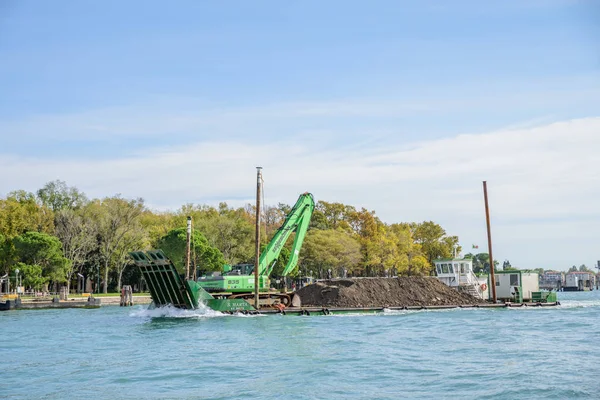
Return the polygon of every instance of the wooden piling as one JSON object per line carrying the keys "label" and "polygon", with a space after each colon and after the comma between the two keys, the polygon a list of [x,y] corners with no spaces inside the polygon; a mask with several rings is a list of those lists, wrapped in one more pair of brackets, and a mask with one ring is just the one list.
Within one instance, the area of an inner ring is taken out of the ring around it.
{"label": "wooden piling", "polygon": [[483,180],[483,186],[485,206],[486,220],[487,229],[488,247],[489,258],[490,268],[490,282],[493,302],[495,303],[497,302],[496,289],[494,269],[494,264],[492,252],[492,246],[491,231],[489,210],[487,190],[487,182]]}

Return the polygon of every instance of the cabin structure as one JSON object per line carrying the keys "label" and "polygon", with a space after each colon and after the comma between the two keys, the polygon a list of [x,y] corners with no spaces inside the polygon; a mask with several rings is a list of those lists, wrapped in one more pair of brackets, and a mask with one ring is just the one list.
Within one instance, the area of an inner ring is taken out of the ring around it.
{"label": "cabin structure", "polygon": [[496,295],[497,299],[503,301],[519,303],[533,301],[534,297],[533,293],[539,293],[539,277],[538,273],[521,270],[510,270],[506,271],[495,271]]}
{"label": "cabin structure", "polygon": [[439,259],[434,261],[437,277],[440,281],[449,286],[478,298],[485,299],[489,299],[489,284],[486,277],[477,277],[473,271],[473,266],[472,259],[466,258],[450,258],[446,259]]}

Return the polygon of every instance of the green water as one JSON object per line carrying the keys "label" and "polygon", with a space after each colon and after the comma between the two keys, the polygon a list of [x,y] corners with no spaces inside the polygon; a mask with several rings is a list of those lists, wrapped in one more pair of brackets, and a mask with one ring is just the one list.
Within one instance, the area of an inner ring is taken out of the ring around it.
{"label": "green water", "polygon": [[600,358],[596,349],[600,333],[600,292],[558,294],[562,305],[556,308],[502,309],[497,310],[463,309],[436,311],[390,312],[377,315],[311,316],[226,316],[211,312],[185,312],[178,310],[146,310],[144,305],[131,308],[109,307],[87,310],[21,310],[0,313],[0,357],[2,368],[0,399],[238,399],[249,398],[272,399],[318,399],[477,398],[481,399],[600,398],[600,385],[597,375]]}

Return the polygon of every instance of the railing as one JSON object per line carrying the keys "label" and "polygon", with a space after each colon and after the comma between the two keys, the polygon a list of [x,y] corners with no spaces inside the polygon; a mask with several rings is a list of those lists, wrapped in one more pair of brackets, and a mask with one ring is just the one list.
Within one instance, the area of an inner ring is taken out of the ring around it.
{"label": "railing", "polygon": [[459,275],[459,286],[469,286],[475,289],[479,297],[483,297],[483,290],[480,285],[479,281],[476,276],[472,271],[468,271],[468,273],[460,274]]}

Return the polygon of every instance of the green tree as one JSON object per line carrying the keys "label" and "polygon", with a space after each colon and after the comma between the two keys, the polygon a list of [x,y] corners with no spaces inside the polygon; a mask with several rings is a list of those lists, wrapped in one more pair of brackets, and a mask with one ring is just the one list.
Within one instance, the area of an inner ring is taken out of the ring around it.
{"label": "green tree", "polygon": [[592,270],[588,268],[585,264],[581,264],[583,265],[580,265],[579,270],[581,272],[593,272]]}
{"label": "green tree", "polygon": [[64,181],[58,180],[57,180],[46,183],[43,188],[42,188],[37,191],[37,196],[43,205],[55,212],[67,209],[77,209],[86,204],[88,200],[84,193],[79,191],[76,187],[69,187]]}
{"label": "green tree", "polygon": [[[509,260],[505,260],[503,263],[502,269],[505,271],[518,271],[518,268],[512,267],[512,266]],[[495,261],[494,264],[497,265],[499,264]]]}
{"label": "green tree", "polygon": [[47,278],[43,277],[43,270],[41,266],[37,265],[31,265],[20,262],[15,265],[15,269],[19,269],[20,276],[22,276],[22,280],[23,286],[32,288],[38,290],[47,282]]}
{"label": "green tree", "polygon": [[[178,213],[176,220],[176,226],[185,227],[187,216],[191,216],[194,229],[198,229],[203,235],[211,246],[217,248],[223,255],[227,264],[235,264],[241,262],[253,262],[254,258],[254,236],[255,228],[254,221],[243,208],[234,209],[227,206],[226,203],[221,203],[218,209],[206,206],[196,206],[188,205],[183,207]],[[261,237],[266,238],[263,225]]]}
{"label": "green tree", "polygon": [[[191,246],[191,269],[190,273],[193,273],[194,266],[198,266],[203,271],[209,272],[214,271],[222,271],[225,260],[222,253],[216,248],[211,246],[203,234],[197,229],[192,229],[190,248]],[[159,240],[158,246],[174,264],[180,273],[185,273],[185,264],[187,249],[187,228],[183,227],[172,230]]]}
{"label": "green tree", "polygon": [[63,256],[61,241],[56,237],[41,232],[27,232],[17,237],[13,241],[18,259],[23,263],[34,266],[40,266],[44,277],[56,284],[65,282],[65,271],[68,266],[69,261]]}
{"label": "green tree", "polygon": [[146,232],[148,237],[150,247],[156,248],[159,240],[171,230],[177,228],[177,215],[173,212],[153,212],[149,210],[144,210],[140,217],[140,224]]}
{"label": "green tree", "polygon": [[[477,253],[473,258],[473,272],[478,273],[490,273],[489,253]],[[494,266],[496,270],[500,262],[494,260]]]}
{"label": "green tree", "polygon": [[315,207],[315,211],[324,217],[325,223],[324,229],[334,229],[351,230],[350,220],[356,221],[356,210],[354,207],[345,205],[341,203],[331,203],[324,201],[318,201]]}

